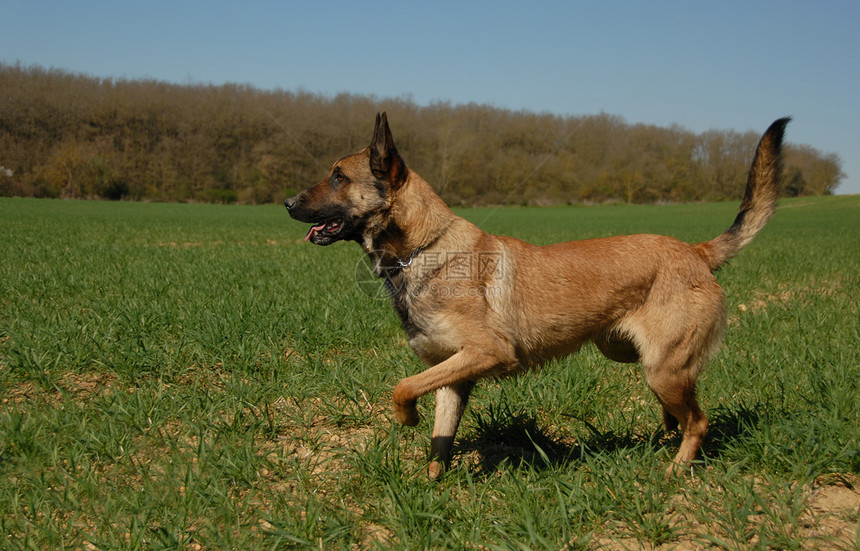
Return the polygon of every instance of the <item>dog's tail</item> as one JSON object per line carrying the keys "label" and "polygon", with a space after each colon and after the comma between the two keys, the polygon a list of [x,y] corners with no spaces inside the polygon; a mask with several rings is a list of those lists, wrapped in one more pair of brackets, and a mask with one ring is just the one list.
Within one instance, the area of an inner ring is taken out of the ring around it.
{"label": "dog's tail", "polygon": [[791,119],[787,117],[775,121],[763,135],[758,145],[749,173],[745,194],[736,218],[730,228],[712,240],[695,245],[695,249],[705,260],[712,272],[716,271],[748,244],[766,224],[775,211],[779,194],[782,163],[782,142],[786,126]]}

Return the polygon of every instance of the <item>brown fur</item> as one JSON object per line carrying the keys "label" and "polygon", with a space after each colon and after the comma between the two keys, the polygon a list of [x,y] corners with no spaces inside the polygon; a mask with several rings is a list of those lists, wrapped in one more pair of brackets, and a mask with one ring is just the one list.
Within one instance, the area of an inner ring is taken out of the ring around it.
{"label": "brown fur", "polygon": [[573,353],[590,340],[611,360],[641,363],[648,385],[660,401],[667,430],[680,425],[682,444],[669,470],[679,470],[695,458],[708,425],[696,399],[696,379],[710,353],[720,344],[726,324],[725,296],[713,273],[758,234],[775,210],[779,189],[782,138],[788,119],[777,120],[763,136],[750,171],[746,193],[734,225],[713,240],[693,245],[659,235],[631,235],[536,246],[513,238],[490,235],[453,213],[420,176],[408,168],[396,150],[385,113],[377,121],[371,146],[337,161],[323,181],[285,202],[292,218],[316,224],[307,235],[312,242],[325,245],[345,238],[359,242],[386,283],[413,350],[430,367],[397,383],[393,395],[395,419],[406,426],[418,424],[417,399],[433,391],[437,398],[429,474],[437,477],[449,460],[455,434],[473,386],[480,378],[520,373],[551,358]]}

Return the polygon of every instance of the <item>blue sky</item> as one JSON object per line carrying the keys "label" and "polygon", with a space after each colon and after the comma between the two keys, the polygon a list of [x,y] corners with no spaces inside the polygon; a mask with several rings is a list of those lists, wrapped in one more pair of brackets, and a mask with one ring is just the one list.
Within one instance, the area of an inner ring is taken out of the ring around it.
{"label": "blue sky", "polygon": [[860,1],[594,2],[446,2],[283,2],[91,1],[0,0],[0,62],[50,67],[102,77],[155,79],[181,83],[244,83],[265,89],[303,90],[329,95],[346,92],[387,97],[408,97],[420,105],[438,101],[486,103],[497,107],[569,115],[604,113],[622,116],[628,123],[675,124],[697,132],[714,128],[762,132],[774,118],[794,115],[787,139],[840,155],[846,177],[837,192],[860,194]]}

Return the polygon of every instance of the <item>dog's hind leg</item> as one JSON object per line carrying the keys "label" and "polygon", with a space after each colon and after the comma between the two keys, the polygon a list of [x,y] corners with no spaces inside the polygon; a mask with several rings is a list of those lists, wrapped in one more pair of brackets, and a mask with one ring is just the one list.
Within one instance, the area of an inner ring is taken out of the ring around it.
{"label": "dog's hind leg", "polygon": [[715,350],[723,336],[726,318],[724,293],[713,276],[700,277],[684,292],[666,285],[652,290],[650,300],[628,324],[631,337],[637,343],[646,380],[662,405],[664,426],[668,430],[678,426],[682,435],[681,445],[666,474],[681,474],[697,456],[707,430],[708,421],[698,404],[696,393],[696,380],[711,352]]}
{"label": "dog's hind leg", "polygon": [[681,376],[678,380],[671,382],[663,380],[660,384],[652,384],[652,389],[660,401],[663,408],[664,424],[669,428],[676,424],[680,427],[682,435],[682,442],[680,448],[668,469],[667,474],[681,474],[695,458],[704,438],[708,424],[707,418],[698,405],[694,381],[684,381],[685,377]]}
{"label": "dog's hind leg", "polygon": [[475,383],[470,381],[460,383],[443,387],[436,391],[436,404],[434,428],[432,436],[430,456],[431,461],[426,472],[430,478],[437,478],[450,463],[452,447],[460,421],[464,412],[471,392]]}
{"label": "dog's hind leg", "polygon": [[666,474],[680,474],[695,458],[704,438],[708,424],[707,418],[700,408],[696,396],[696,379],[707,356],[701,347],[703,341],[694,328],[682,342],[677,342],[665,353],[642,359],[647,383],[662,405],[664,425],[668,431],[678,425],[682,435],[681,446]]}

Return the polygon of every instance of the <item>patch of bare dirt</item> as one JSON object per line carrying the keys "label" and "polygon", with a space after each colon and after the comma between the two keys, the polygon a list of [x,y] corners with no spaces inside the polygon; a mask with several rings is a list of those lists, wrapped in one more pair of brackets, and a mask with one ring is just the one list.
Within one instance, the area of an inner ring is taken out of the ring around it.
{"label": "patch of bare dirt", "polygon": [[[31,381],[21,381],[4,389],[2,397],[2,404],[18,405],[38,398],[45,399],[53,403],[62,403],[63,394],[69,396],[77,403],[83,402],[94,395],[99,395],[119,385],[118,379],[114,374],[105,372],[91,372],[81,373],[65,372],[56,379],[53,387],[46,388]],[[50,375],[49,371],[46,375]]]}
{"label": "patch of bare dirt", "polygon": [[860,544],[857,540],[858,530],[858,522],[860,522],[860,477],[849,475],[828,475],[818,478],[812,486],[812,491],[809,501],[809,507],[804,520],[810,527],[809,537],[819,538],[826,543],[832,541],[833,547],[820,547],[824,549],[856,549]]}
{"label": "patch of bare dirt", "polygon": [[[803,542],[804,548],[826,551],[846,551],[858,548],[858,522],[860,518],[860,477],[852,475],[833,474],[820,477],[806,488],[809,495],[796,538],[798,542]],[[676,503],[675,526],[681,534],[672,541],[657,545],[631,537],[610,533],[598,534],[589,548],[596,550],[688,551],[717,548],[708,544],[702,537],[719,532],[719,528],[697,521],[689,511],[690,502],[680,493]],[[753,546],[759,541],[754,537],[748,543]]]}

